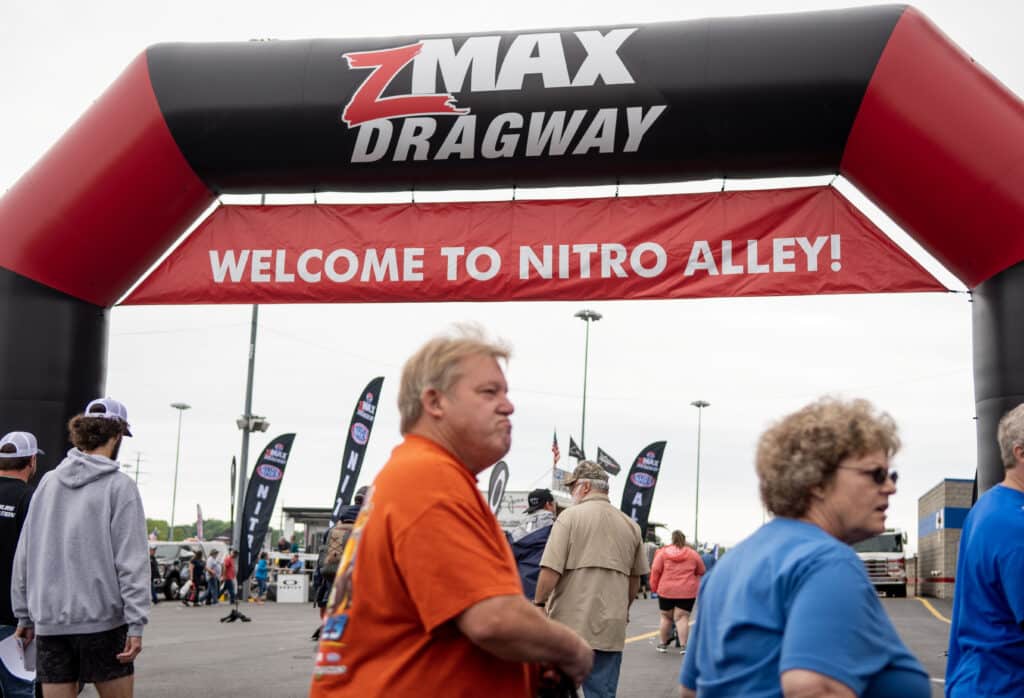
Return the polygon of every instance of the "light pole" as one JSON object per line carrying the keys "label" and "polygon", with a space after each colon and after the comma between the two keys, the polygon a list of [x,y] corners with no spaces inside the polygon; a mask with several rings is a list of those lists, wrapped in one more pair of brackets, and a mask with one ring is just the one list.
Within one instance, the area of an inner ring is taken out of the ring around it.
{"label": "light pole", "polygon": [[702,400],[691,401],[691,405],[698,409],[697,449],[696,470],[695,505],[694,542],[694,546],[697,547],[699,543],[698,532],[699,506],[700,461],[701,447],[701,419],[703,408],[710,406],[709,402]]}
{"label": "light pole", "polygon": [[172,505],[170,517],[170,526],[168,534],[169,540],[174,540],[174,524],[176,501],[176,493],[180,455],[182,416],[184,411],[192,407],[184,402],[176,402],[169,405],[178,411],[178,422],[177,441],[175,463],[174,476],[172,492]]}
{"label": "light pole", "polygon": [[233,547],[239,550],[243,525],[242,517],[247,483],[247,476],[249,441],[250,434],[256,431],[266,432],[270,424],[265,417],[252,415],[252,405],[255,359],[258,322],[258,305],[253,304],[251,311],[251,322],[244,413],[236,421],[236,425],[242,432],[241,451],[235,484],[235,493],[236,504],[232,539]]}
{"label": "light pole", "polygon": [[586,322],[584,365],[582,406],[581,429],[580,450],[585,453],[585,432],[586,410],[587,380],[589,345],[589,332],[591,322],[601,320],[603,315],[591,310],[585,309],[577,312],[574,316]]}

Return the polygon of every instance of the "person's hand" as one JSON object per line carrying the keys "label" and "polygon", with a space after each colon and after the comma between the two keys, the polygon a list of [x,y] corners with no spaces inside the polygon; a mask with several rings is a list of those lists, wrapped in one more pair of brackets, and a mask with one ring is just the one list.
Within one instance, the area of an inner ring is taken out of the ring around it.
{"label": "person's hand", "polygon": [[139,636],[128,636],[123,651],[116,656],[117,660],[124,665],[130,663],[142,652],[142,638]]}
{"label": "person's hand", "polygon": [[18,627],[14,634],[16,638],[21,638],[23,647],[27,647],[34,639],[34,627]]}
{"label": "person's hand", "polygon": [[538,688],[538,698],[565,698],[577,695],[576,688],[571,679],[554,665],[542,664],[540,668],[540,678]]}
{"label": "person's hand", "polygon": [[571,657],[566,661],[560,662],[559,669],[567,675],[573,682],[576,687],[579,687],[590,673],[593,666],[594,657],[592,648],[581,638],[577,637],[578,641]]}

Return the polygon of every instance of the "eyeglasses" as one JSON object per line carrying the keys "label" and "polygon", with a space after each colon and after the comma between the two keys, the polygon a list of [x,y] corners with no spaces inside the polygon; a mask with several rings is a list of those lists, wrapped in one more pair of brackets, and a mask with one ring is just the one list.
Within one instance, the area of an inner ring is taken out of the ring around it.
{"label": "eyeglasses", "polygon": [[849,469],[871,477],[875,484],[881,485],[885,483],[887,479],[891,480],[894,486],[898,483],[899,473],[881,466],[871,469],[864,469],[847,466],[837,466],[842,469]]}

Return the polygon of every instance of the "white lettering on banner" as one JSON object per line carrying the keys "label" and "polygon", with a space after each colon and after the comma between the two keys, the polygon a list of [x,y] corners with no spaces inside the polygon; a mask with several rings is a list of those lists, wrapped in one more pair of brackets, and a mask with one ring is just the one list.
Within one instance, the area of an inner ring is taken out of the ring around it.
{"label": "white lettering on banner", "polygon": [[264,500],[268,498],[270,493],[270,487],[267,485],[259,484],[257,490],[257,499]]}
{"label": "white lettering on banner", "polygon": [[[744,274],[789,273],[800,271],[819,272],[819,258],[827,242],[831,241],[832,271],[841,271],[841,263],[839,259],[840,235],[834,234],[830,236],[820,236],[812,239],[807,237],[786,237],[774,238],[770,242],[772,252],[770,263],[760,263],[760,241],[754,240],[747,241],[747,255],[746,266],[735,262],[733,254],[733,241],[725,240],[720,243],[721,273],[732,275]],[[720,273],[714,254],[708,241],[699,240],[694,242],[684,272],[687,277],[703,272],[711,277]]]}
{"label": "white lettering on banner", "polygon": [[451,281],[457,280],[458,276],[457,267],[459,258],[465,254],[465,247],[442,247],[440,251],[441,255],[445,257],[447,261],[447,267],[446,280]]}
{"label": "white lettering on banner", "polygon": [[[332,252],[327,258],[324,265],[324,271],[330,280],[339,283],[344,283],[352,279],[358,270],[358,260],[354,254],[350,250],[344,249],[339,249]],[[336,268],[336,263],[339,258],[344,258],[348,265],[346,270],[343,274],[339,274]]]}
{"label": "white lettering on banner", "polygon": [[252,259],[251,270],[251,281],[254,283],[263,283],[268,282],[272,279],[270,275],[271,263],[270,258],[272,254],[272,250],[253,250],[251,254]]}
{"label": "white lettering on banner", "polygon": [[631,517],[634,521],[639,523],[638,513],[638,509],[644,506],[643,497],[643,493],[637,490],[631,503]]}
{"label": "white lettering on banner", "polygon": [[[625,246],[617,243],[562,245],[557,245],[558,279],[569,279],[573,271],[571,255],[576,255],[579,261],[577,268],[579,278],[591,278],[592,272],[591,262],[593,254],[598,254],[600,261],[600,278],[626,278],[628,274],[623,265],[628,255],[630,268],[634,274],[643,278],[652,278],[662,273],[667,265],[667,254],[662,246],[652,242],[645,242],[635,247],[629,255]],[[531,272],[544,279],[554,279],[554,245],[542,245],[540,249],[540,257],[531,246],[521,246],[519,260],[519,278],[525,280],[531,278]],[[649,266],[644,264],[645,255],[653,255],[653,263]]]}
{"label": "white lettering on banner", "polygon": [[795,238],[778,238],[773,240],[773,270],[777,272],[793,272],[797,269],[791,261],[795,256],[795,250],[791,248],[795,245]]}
{"label": "white lettering on banner", "polygon": [[397,280],[398,274],[396,253],[394,248],[389,248],[385,249],[383,256],[379,258],[376,250],[371,248],[366,251],[363,268],[360,281],[365,282],[369,281],[372,273],[374,281],[384,281],[386,272],[388,282]]}
{"label": "white lettering on banner", "polygon": [[573,155],[585,155],[592,149],[596,149],[602,153],[614,153],[617,109],[613,108],[598,109],[597,114],[573,151]]}
{"label": "white lettering on banner", "polygon": [[437,94],[437,74],[440,69],[444,92],[463,92],[467,72],[471,79],[468,89],[473,92],[493,91],[495,87],[495,77],[497,70],[497,58],[500,36],[478,36],[468,38],[456,53],[452,39],[435,39],[422,41],[420,52],[413,61],[412,86],[411,93],[416,94]]}
{"label": "white lettering on banner", "polygon": [[393,131],[392,123],[386,119],[375,119],[360,126],[350,161],[354,163],[367,162],[374,162],[384,157],[390,145]]}
{"label": "white lettering on banner", "polygon": [[[478,247],[471,251],[467,257],[466,262],[467,271],[470,277],[478,281],[485,281],[490,279],[497,275],[500,270],[501,264],[501,259],[497,251],[489,247]],[[489,268],[486,270],[480,270],[480,257],[486,257],[489,261]]]}
{"label": "white lettering on banner", "polygon": [[[587,54],[570,82],[561,35],[557,33],[522,34],[514,38],[498,70],[499,36],[477,36],[466,39],[457,52],[452,39],[428,39],[420,41],[420,50],[412,62],[412,94],[426,95],[441,92],[488,92],[498,89],[521,90],[526,75],[539,75],[545,88],[572,87],[592,87],[600,80],[606,85],[634,84],[634,80],[617,53],[622,45],[638,28],[611,29],[606,35],[594,29],[573,32]],[[465,83],[467,74],[471,77],[468,88]],[[439,71],[441,79],[440,90],[437,81]]]}
{"label": "white lettering on banner", "polygon": [[223,258],[219,258],[217,250],[210,250],[209,254],[213,278],[216,283],[223,283],[225,279],[226,275],[230,274],[231,281],[235,283],[240,282],[243,271],[248,261],[249,254],[249,250],[244,250],[236,257],[234,250],[225,250]]}
{"label": "white lettering on banner", "polygon": [[628,136],[623,152],[636,152],[639,148],[643,137],[666,108],[666,105],[656,105],[648,110],[646,116],[642,107],[630,107],[626,108],[627,116]]}
{"label": "white lettering on banner", "polygon": [[[667,105],[654,105],[650,107],[603,108],[587,110],[574,110],[566,123],[566,111],[532,112],[527,117],[517,112],[501,113],[485,125],[478,125],[476,114],[464,114],[452,117],[410,116],[404,118],[396,136],[394,127],[389,119],[375,119],[360,124],[350,160],[355,164],[381,161],[391,151],[391,160],[396,162],[450,159],[454,156],[461,160],[510,158],[522,155],[529,157],[566,155],[585,121],[589,120],[571,155],[580,156],[593,152],[614,153],[618,142],[623,142],[622,152],[638,152],[646,134],[666,109]],[[484,132],[478,153],[476,139],[478,128]],[[443,137],[437,139],[444,124],[448,125]]]}
{"label": "white lettering on banner", "polygon": [[733,264],[732,259],[732,241],[727,240],[722,242],[722,255],[721,272],[723,275],[742,274],[745,269],[740,265]]}
{"label": "white lettering on banner", "polygon": [[[309,271],[309,260],[314,259],[323,260],[323,251],[319,249],[311,249],[305,251],[299,256],[297,268],[299,277],[305,282],[310,283],[316,283],[320,282],[321,276],[320,272],[313,273]],[[285,251],[281,250],[279,252],[283,253]]]}
{"label": "white lettering on banner", "polygon": [[[663,248],[656,243],[648,242],[637,246],[630,255],[630,264],[636,274],[644,278],[652,278],[657,276],[664,271],[667,265],[667,257]],[[654,265],[648,268],[643,266],[642,261],[643,255],[647,252],[652,253],[655,258]]]}
{"label": "white lettering on banner", "polygon": [[277,250],[275,256],[275,271],[276,281],[285,283],[294,282],[295,278],[295,274],[285,271],[284,266],[286,253],[285,250]]}
{"label": "white lettering on banner", "polygon": [[424,248],[405,248],[403,251],[403,267],[402,281],[423,281],[423,271],[422,273]]}
{"label": "white lettering on banner", "polygon": [[474,153],[476,116],[458,116],[456,120],[438,151],[435,155],[435,159],[440,160],[448,159],[452,155],[458,155],[460,159],[473,159]]}
{"label": "white lettering on banner", "polygon": [[545,122],[545,112],[532,112],[530,117],[525,154],[528,158],[544,155],[547,147],[547,154],[554,156],[564,155],[584,118],[587,110],[574,110],[566,126],[565,121],[566,111],[556,111],[551,113],[549,119]]}
{"label": "white lettering on banner", "polygon": [[409,159],[408,155],[411,149],[415,151],[414,160],[420,161],[428,159],[430,145],[429,140],[436,130],[436,119],[421,117],[417,118],[407,118],[403,123],[393,157],[394,161],[405,161]]}
{"label": "white lettering on banner", "polygon": [[[342,54],[350,69],[364,75],[342,112],[342,123],[358,130],[350,161],[356,163],[381,161],[390,151],[392,161],[409,161],[511,157],[524,154],[521,133],[527,115],[517,112],[503,113],[478,129],[485,134],[476,153],[477,116],[472,113],[473,93],[517,92],[538,89],[596,88],[636,84],[619,51],[638,27],[607,30],[582,30],[570,33],[547,32],[520,34],[505,42],[497,35],[465,37],[457,50],[452,38],[432,38],[401,46]],[[610,107],[573,111],[566,125],[566,111],[531,112],[525,140],[525,157],[565,155],[588,115],[591,120],[571,154],[614,153],[619,142],[623,152],[637,152],[644,136],[666,109],[665,105],[638,106]],[[395,137],[394,119],[403,119]],[[584,55],[582,62],[575,64],[581,48]],[[447,124],[448,132],[441,138],[441,131]],[[620,137],[623,120],[626,134]]]}
{"label": "white lettering on banner", "polygon": [[[327,253],[319,248],[300,250],[208,250],[213,283],[295,283],[296,277],[306,284],[359,282],[365,284],[384,282],[418,283],[428,280],[425,270],[427,250],[422,247],[389,247],[381,249],[371,247],[356,251],[340,247]],[[518,269],[510,272],[522,280],[642,278],[652,279],[664,274],[669,265],[669,254],[661,244],[645,240],[631,247],[618,243],[589,242],[572,244],[522,245],[518,247]],[[841,235],[833,234],[824,236],[792,236],[745,241],[747,255],[737,254],[744,242],[695,240],[688,251],[682,273],[686,277],[704,274],[708,276],[803,272],[820,273],[824,268],[821,258],[827,249],[831,259],[830,270],[841,271]],[[443,246],[435,253],[441,258],[446,282],[489,281],[501,274],[503,266],[502,250],[489,246]]]}
{"label": "white lettering on banner", "polygon": [[484,136],[481,148],[481,153],[485,158],[494,159],[505,157],[513,157],[519,140],[519,135],[507,135],[505,131],[506,127],[510,129],[521,129],[523,125],[523,117],[516,113],[506,113],[500,115],[491,122]]}

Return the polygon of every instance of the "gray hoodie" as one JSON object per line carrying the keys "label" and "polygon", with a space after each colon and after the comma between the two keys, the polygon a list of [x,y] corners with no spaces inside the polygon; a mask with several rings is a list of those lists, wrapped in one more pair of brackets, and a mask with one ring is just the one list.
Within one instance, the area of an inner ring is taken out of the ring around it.
{"label": "gray hoodie", "polygon": [[511,534],[511,538],[512,542],[516,542],[533,532],[543,527],[553,525],[555,518],[555,514],[545,509],[541,509],[531,514],[526,515],[520,524]]}
{"label": "gray hoodie", "polygon": [[150,570],[144,512],[137,486],[113,461],[102,456],[85,454],[74,447],[55,470],[45,475],[38,486],[17,546],[12,579],[12,604],[19,626],[34,626],[38,636],[100,633],[127,624],[129,636],[141,636],[150,610]]}

